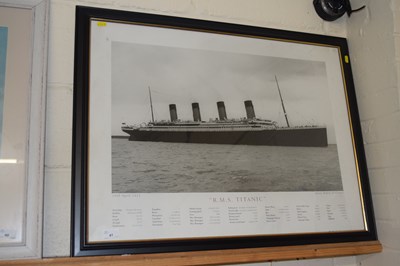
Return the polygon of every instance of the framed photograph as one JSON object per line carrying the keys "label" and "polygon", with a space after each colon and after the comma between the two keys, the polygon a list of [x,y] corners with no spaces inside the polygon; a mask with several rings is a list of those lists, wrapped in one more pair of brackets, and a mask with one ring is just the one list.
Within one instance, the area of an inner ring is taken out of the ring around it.
{"label": "framed photograph", "polygon": [[72,256],[216,250],[377,240],[361,131],[346,39],[342,38],[209,21],[77,6],[76,21],[74,99],[73,177],[73,209]]}
{"label": "framed photograph", "polygon": [[28,0],[14,1],[0,0],[0,178],[0,259],[41,258],[42,236],[42,219],[44,152],[46,73],[47,59],[47,25],[49,0]]}

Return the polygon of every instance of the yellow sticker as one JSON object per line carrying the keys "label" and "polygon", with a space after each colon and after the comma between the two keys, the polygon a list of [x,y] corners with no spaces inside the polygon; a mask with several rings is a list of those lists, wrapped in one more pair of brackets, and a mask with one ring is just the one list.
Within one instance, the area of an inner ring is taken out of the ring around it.
{"label": "yellow sticker", "polygon": [[104,27],[108,24],[105,22],[99,22],[97,23],[98,27]]}
{"label": "yellow sticker", "polygon": [[349,56],[347,55],[346,54],[344,58],[346,63],[349,63]]}

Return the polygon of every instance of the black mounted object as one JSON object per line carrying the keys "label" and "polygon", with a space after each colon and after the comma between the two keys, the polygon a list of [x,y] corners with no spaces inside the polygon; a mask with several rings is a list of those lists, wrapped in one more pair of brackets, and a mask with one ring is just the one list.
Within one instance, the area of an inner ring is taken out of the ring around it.
{"label": "black mounted object", "polygon": [[351,14],[351,13],[356,12],[361,10],[366,7],[364,5],[360,8],[353,10],[352,11],[351,5],[349,0],[314,0],[313,3],[315,9],[317,14],[323,19],[327,21],[333,21],[341,17],[342,17],[346,12],[350,18]]}

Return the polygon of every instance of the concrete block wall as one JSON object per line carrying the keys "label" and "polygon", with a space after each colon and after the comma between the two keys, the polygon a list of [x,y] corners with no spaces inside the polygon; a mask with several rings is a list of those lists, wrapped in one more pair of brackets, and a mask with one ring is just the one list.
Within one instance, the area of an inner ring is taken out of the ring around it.
{"label": "concrete block wall", "polygon": [[[379,232],[384,237],[385,253],[380,255],[271,263],[260,263],[251,265],[286,266],[310,265],[349,266],[357,265],[356,260],[363,265],[372,265],[379,258],[387,259],[388,264],[381,265],[400,265],[391,262],[399,258],[399,238],[395,234],[399,232],[400,214],[396,209],[399,199],[399,180],[396,176],[400,169],[399,153],[400,149],[399,96],[399,88],[398,79],[400,63],[400,30],[394,27],[396,18],[399,22],[399,0],[367,1],[354,1],[368,4],[367,12],[354,14],[349,20],[343,18],[335,22],[324,22],[314,13],[311,0],[131,0],[51,0],[47,108],[46,162],[44,220],[44,257],[68,256],[70,252],[70,203],[72,124],[72,106],[75,6],[83,5],[185,17],[267,27],[345,37],[349,38],[351,55],[358,96],[360,100],[360,112],[362,120],[370,169],[378,222]],[[373,2],[383,2],[383,7],[379,4]]]}
{"label": "concrete block wall", "polygon": [[347,36],[350,46],[350,52],[352,60],[353,71],[359,107],[372,191],[379,238],[384,248],[383,253],[369,256],[358,256],[357,261],[358,265],[366,266],[379,265],[400,265],[400,117],[400,69],[400,0],[384,0],[382,1],[353,1],[354,6],[366,4],[367,8],[363,14],[356,14],[347,21]]}

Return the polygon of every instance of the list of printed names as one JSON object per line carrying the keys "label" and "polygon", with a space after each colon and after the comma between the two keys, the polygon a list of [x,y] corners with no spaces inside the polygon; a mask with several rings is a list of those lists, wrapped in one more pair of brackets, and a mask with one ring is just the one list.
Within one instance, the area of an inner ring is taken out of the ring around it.
{"label": "list of printed names", "polygon": [[149,210],[134,208],[123,209],[119,208],[112,209],[112,228],[131,227],[137,227],[148,226],[149,223],[144,224],[144,220],[150,221],[151,227],[176,226],[204,226],[227,225],[242,225],[258,223],[262,223],[266,225],[292,223],[323,222],[343,221],[348,219],[346,208],[344,204],[318,204],[314,205],[300,204],[292,206],[283,204],[279,205],[266,204],[262,206],[258,205],[245,205],[245,206],[229,204],[225,206],[196,207],[182,208],[168,208],[154,207]]}

